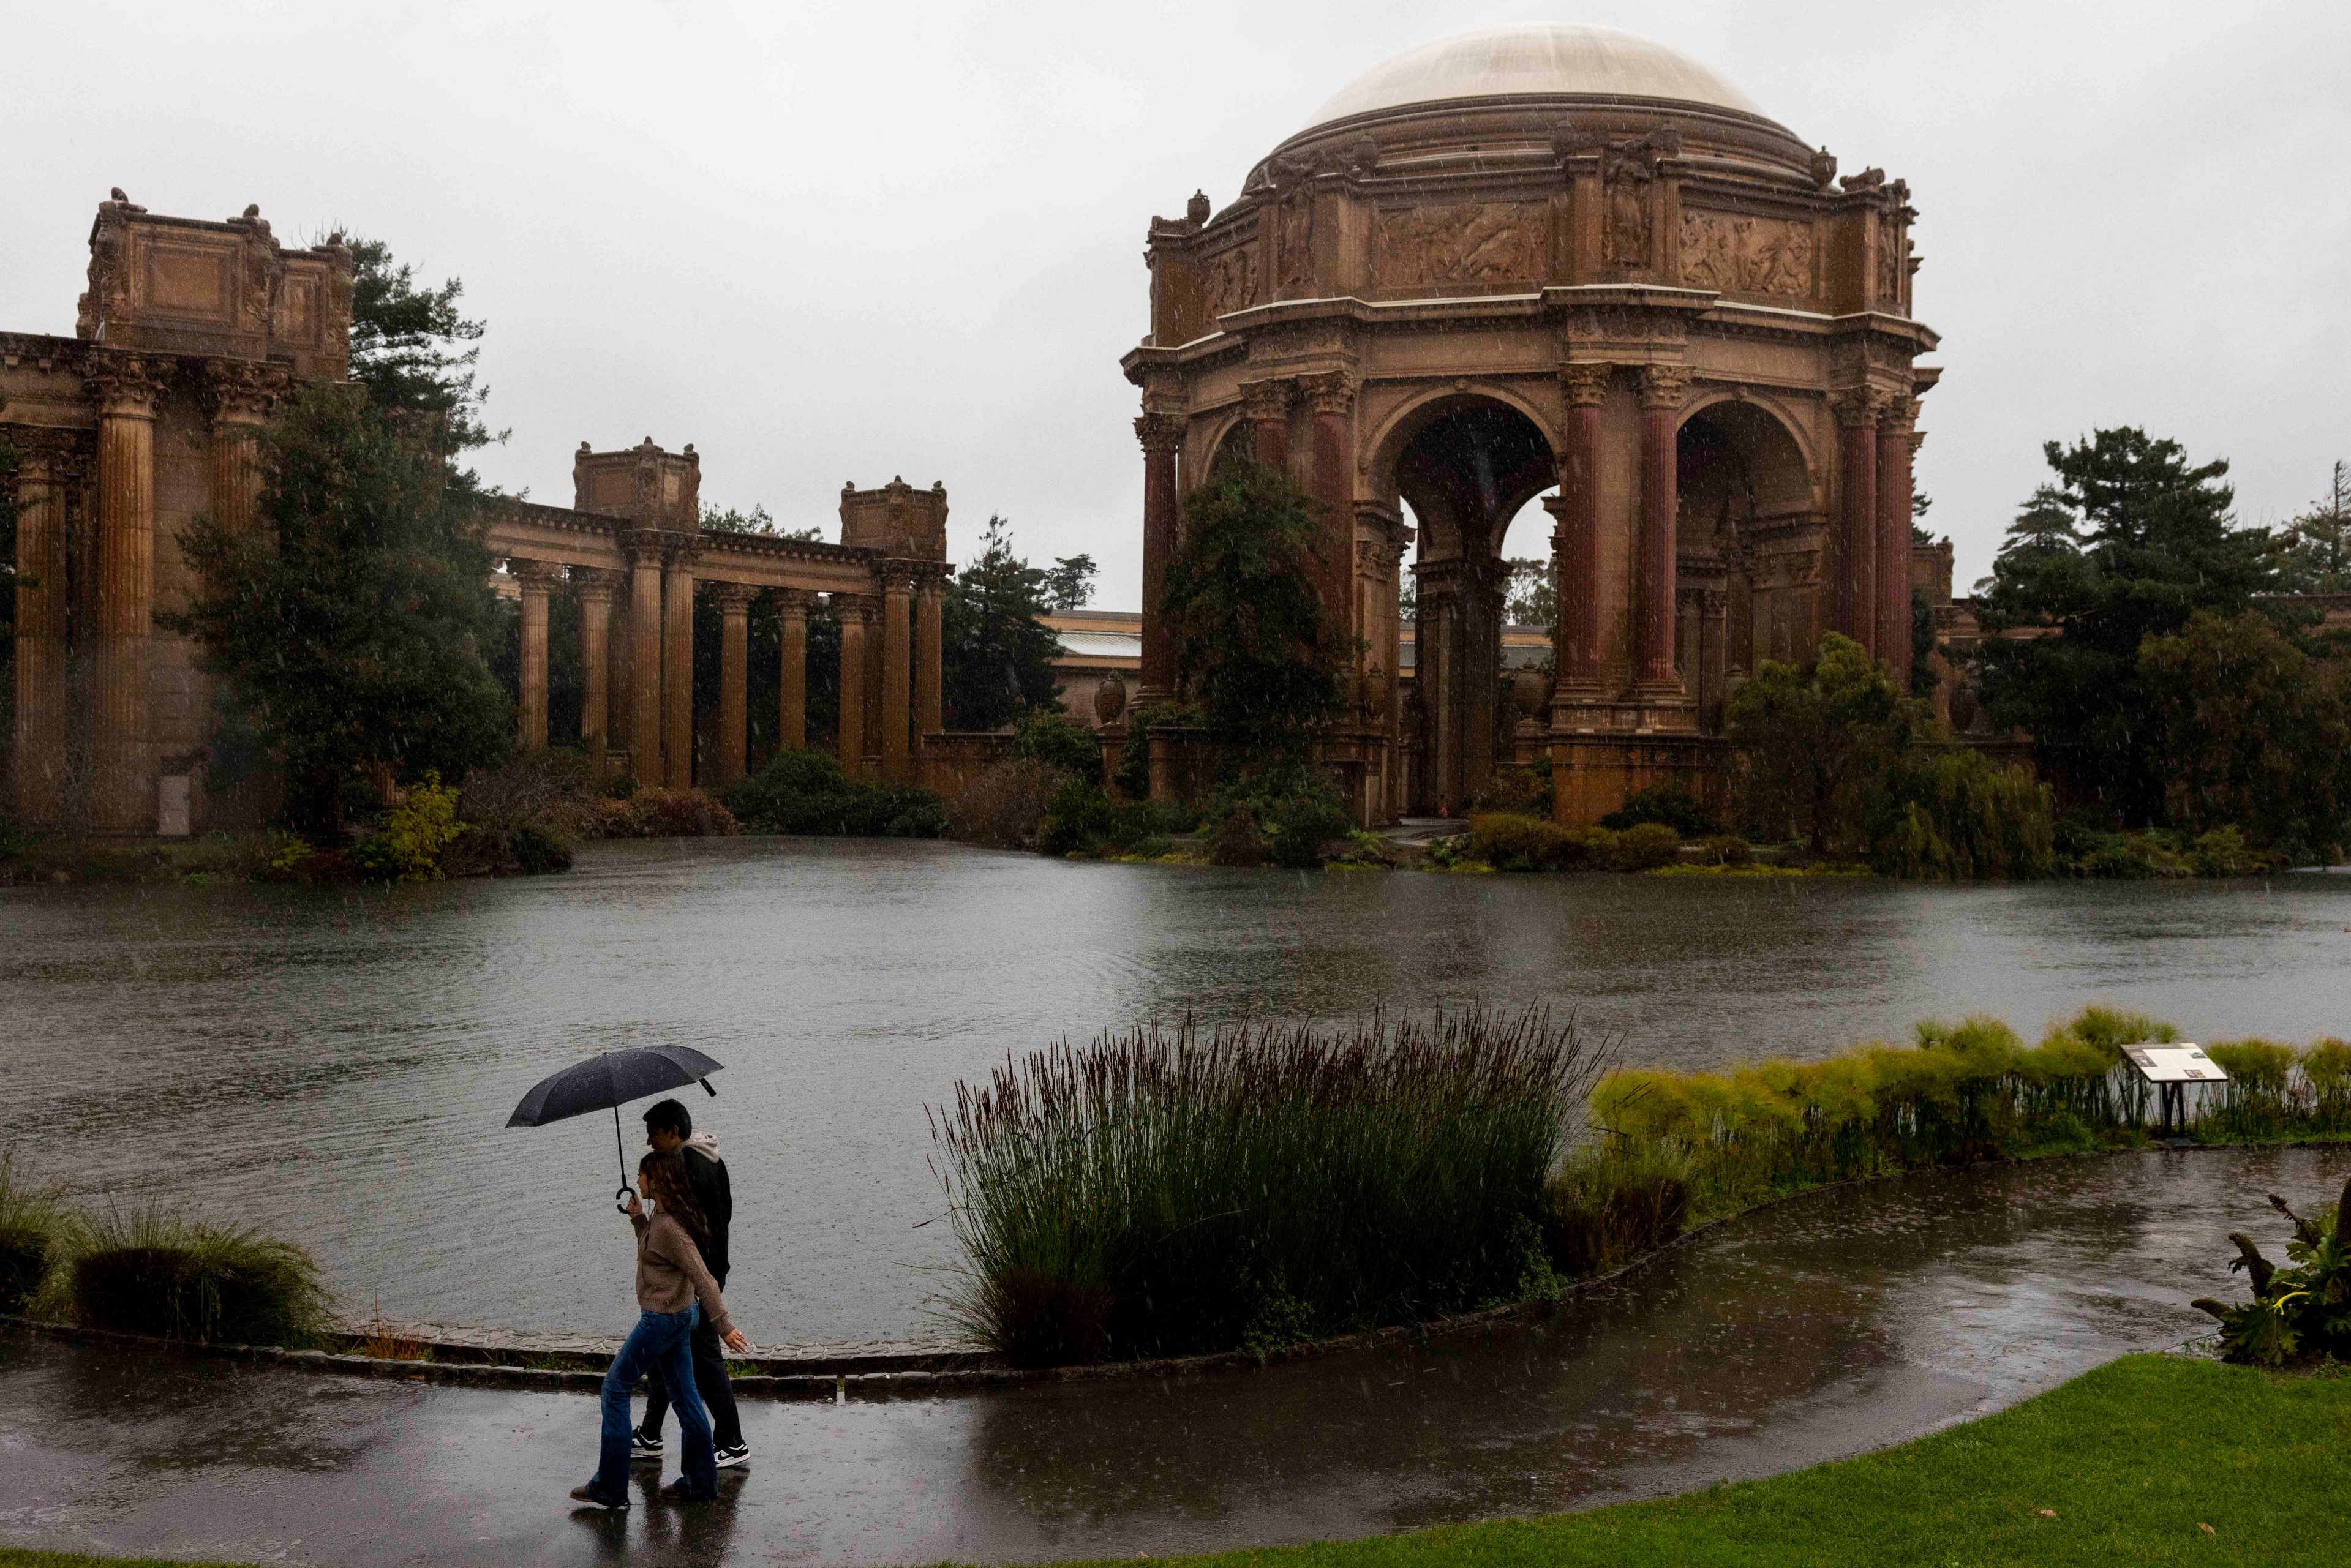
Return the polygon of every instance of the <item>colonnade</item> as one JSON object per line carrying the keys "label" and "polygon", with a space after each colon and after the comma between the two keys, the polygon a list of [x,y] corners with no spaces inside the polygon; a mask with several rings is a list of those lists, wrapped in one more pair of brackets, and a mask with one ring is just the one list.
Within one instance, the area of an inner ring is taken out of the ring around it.
{"label": "colonnade", "polygon": [[1912,464],[1917,444],[1917,399],[1857,387],[1836,397],[1840,499],[1836,536],[1841,564],[1835,587],[1835,629],[1870,651],[1907,687],[1911,658],[1910,561],[1912,540]]}
{"label": "colonnade", "polygon": [[[709,537],[672,530],[628,529],[618,537],[626,565],[621,571],[509,557],[521,596],[520,741],[528,750],[549,745],[549,627],[550,597],[568,589],[579,603],[582,684],[580,738],[601,770],[610,751],[625,751],[629,771],[641,784],[682,789],[695,784],[694,604]],[[830,592],[824,599],[841,626],[837,756],[847,775],[907,784],[918,780],[920,737],[943,727],[944,562],[889,559],[878,564],[879,593]],[[778,746],[796,749],[808,742],[807,630],[819,594],[811,590],[743,582],[709,577],[720,624],[720,679],[714,755],[706,758],[705,788],[722,789],[745,776],[748,761],[748,618],[762,591],[775,603],[779,627]]]}

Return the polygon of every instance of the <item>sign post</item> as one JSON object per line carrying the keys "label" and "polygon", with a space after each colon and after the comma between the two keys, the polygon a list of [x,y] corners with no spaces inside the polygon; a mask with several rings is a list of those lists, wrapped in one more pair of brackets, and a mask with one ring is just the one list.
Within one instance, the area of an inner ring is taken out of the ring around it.
{"label": "sign post", "polygon": [[2157,1135],[2177,1147],[2186,1143],[2185,1085],[2190,1082],[2228,1082],[2228,1073],[2208,1057],[2200,1046],[2191,1042],[2148,1042],[2120,1047],[2124,1057],[2147,1082],[2157,1086],[2159,1092],[2159,1123]]}

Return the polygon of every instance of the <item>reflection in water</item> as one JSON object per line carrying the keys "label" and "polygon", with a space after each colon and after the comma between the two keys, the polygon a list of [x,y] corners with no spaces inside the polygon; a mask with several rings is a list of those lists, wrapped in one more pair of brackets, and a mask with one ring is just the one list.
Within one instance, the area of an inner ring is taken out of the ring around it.
{"label": "reflection in water", "polygon": [[608,1123],[507,1132],[504,1116],[535,1079],[581,1054],[645,1038],[691,1042],[729,1064],[696,1113],[719,1133],[741,1196],[733,1284],[748,1332],[765,1341],[902,1333],[914,1325],[952,1251],[933,1174],[924,1108],[1007,1054],[1155,1012],[1352,1014],[1477,1001],[1573,1008],[1640,1062],[1694,1067],[1905,1032],[1917,1017],[1989,1009],[2027,1030],[2097,998],[2147,1008],[2197,1031],[2308,1037],[2341,1030],[2351,998],[2351,884],[2326,877],[2230,888],[2064,884],[1956,889],[1839,881],[1339,875],[1072,864],[930,844],[742,840],[591,846],[573,876],[360,892],[99,887],[0,889],[0,1090],[38,1168],[89,1191],[155,1192],[316,1245],[358,1311],[619,1331],[629,1322],[629,1233],[603,1200],[615,1180]]}

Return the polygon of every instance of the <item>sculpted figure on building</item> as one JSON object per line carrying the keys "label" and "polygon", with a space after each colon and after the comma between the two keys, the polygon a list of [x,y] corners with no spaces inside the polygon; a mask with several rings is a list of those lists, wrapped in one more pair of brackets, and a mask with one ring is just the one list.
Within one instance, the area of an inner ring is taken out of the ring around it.
{"label": "sculpted figure on building", "polygon": [[[1322,754],[1368,821],[1442,806],[1458,812],[1491,789],[1500,770],[1551,758],[1560,819],[1589,822],[1640,787],[1673,782],[1719,798],[1723,695],[1760,658],[1802,658],[1827,629],[1846,632],[1900,670],[1907,664],[1912,412],[1938,372],[1914,361],[1938,340],[1910,315],[1909,192],[1875,168],[1851,179],[1708,67],[1636,37],[1596,28],[1534,26],[1466,35],[1404,55],[1350,85],[1245,176],[1234,202],[1151,223],[1152,332],[1122,361],[1146,413],[1144,700],[1173,684],[1168,632],[1149,593],[1178,541],[1180,495],[1221,462],[1243,455],[1286,465],[1322,502],[1337,559],[1357,563],[1323,590],[1359,644],[1353,689],[1383,688],[1324,737]],[[1548,695],[1521,723],[1528,687],[1502,672],[1503,533],[1524,507],[1547,492],[1560,612]],[[1405,554],[1418,583],[1408,646],[1397,604]]]}

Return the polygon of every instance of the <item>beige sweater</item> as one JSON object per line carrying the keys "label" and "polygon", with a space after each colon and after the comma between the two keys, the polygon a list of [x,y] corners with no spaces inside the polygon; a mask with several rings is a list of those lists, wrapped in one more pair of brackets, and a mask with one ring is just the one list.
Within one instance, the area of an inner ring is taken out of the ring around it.
{"label": "beige sweater", "polygon": [[698,1298],[705,1315],[723,1339],[734,1327],[715,1280],[706,1268],[693,1239],[674,1218],[656,1211],[650,1219],[641,1215],[631,1216],[637,1237],[636,1297],[642,1310],[663,1313],[682,1312]]}

